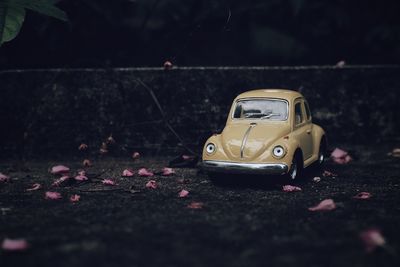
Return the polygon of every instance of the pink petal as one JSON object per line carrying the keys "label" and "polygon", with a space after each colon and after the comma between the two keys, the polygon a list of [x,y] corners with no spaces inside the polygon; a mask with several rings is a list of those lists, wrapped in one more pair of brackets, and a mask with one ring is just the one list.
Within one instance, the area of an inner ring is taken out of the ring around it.
{"label": "pink petal", "polygon": [[386,242],[379,229],[372,228],[370,229],[369,229],[360,233],[360,237],[364,244],[365,248],[367,252],[371,252],[375,250],[376,248],[380,246],[380,247],[384,246]]}
{"label": "pink petal", "polygon": [[347,63],[343,60],[342,60],[338,62],[337,62],[335,66],[338,68],[343,68],[346,64]]}
{"label": "pink petal", "polygon": [[361,192],[359,193],[352,198],[356,199],[368,199],[372,197],[372,195],[368,192]]}
{"label": "pink petal", "polygon": [[164,62],[164,66],[163,64],[165,70],[169,70],[173,68],[173,64],[169,61],[168,60]]}
{"label": "pink petal", "polygon": [[8,176],[4,174],[0,173],[0,182],[8,182],[10,180],[9,176]]}
{"label": "pink petal", "polygon": [[56,192],[47,191],[45,194],[45,199],[56,200],[57,200],[62,198],[60,193]]}
{"label": "pink petal", "polygon": [[135,160],[140,158],[140,153],[139,152],[135,152],[132,154],[132,158]]}
{"label": "pink petal", "polygon": [[87,149],[88,147],[88,145],[83,143],[79,145],[81,146],[78,147],[78,150],[82,151]]}
{"label": "pink petal", "polygon": [[301,191],[303,190],[299,187],[290,185],[285,185],[282,187],[282,191],[287,192],[296,192]]}
{"label": "pink petal", "polygon": [[123,177],[130,177],[134,176],[134,174],[133,170],[127,169],[125,169],[122,174]]}
{"label": "pink petal", "polygon": [[331,157],[334,162],[340,164],[346,164],[352,160],[351,156],[347,154],[349,153],[341,149],[337,148],[335,148],[335,150],[331,153]]}
{"label": "pink petal", "polygon": [[61,177],[60,178],[55,180],[52,185],[53,186],[59,186],[64,182],[71,178],[70,176],[66,175],[65,175]]}
{"label": "pink petal", "polygon": [[103,179],[102,182],[102,184],[106,185],[110,185],[113,186],[117,184],[112,180],[110,179]]}
{"label": "pink petal", "polygon": [[78,174],[74,179],[78,181],[84,181],[88,180],[87,176],[86,176],[82,174]]}
{"label": "pink petal", "polygon": [[38,189],[42,188],[41,184],[37,183],[34,183],[31,188],[26,189],[26,191],[31,191],[40,190]]}
{"label": "pink petal", "polygon": [[175,174],[175,171],[171,168],[166,167],[162,169],[162,175],[165,176],[169,176]]}
{"label": "pink petal", "polygon": [[315,182],[320,182],[321,180],[321,178],[319,177],[314,177],[313,180]]}
{"label": "pink petal", "polygon": [[204,205],[204,203],[200,202],[194,202],[190,203],[187,207],[187,208],[192,209],[202,209]]}
{"label": "pink petal", "polygon": [[80,195],[75,194],[70,197],[70,202],[78,202],[80,199]]}
{"label": "pink petal", "polygon": [[151,189],[155,189],[157,188],[157,184],[156,181],[152,180],[151,180],[147,182],[145,186],[147,186],[145,187]]}
{"label": "pink petal", "polygon": [[316,206],[308,208],[311,211],[328,211],[332,210],[336,208],[336,205],[332,199],[326,199],[322,201]]}
{"label": "pink petal", "polygon": [[55,174],[61,174],[69,172],[71,170],[67,167],[62,165],[56,165],[58,166],[53,166],[51,169],[50,173]]}
{"label": "pink petal", "polygon": [[322,173],[323,177],[333,176],[337,176],[337,174],[335,174],[329,171],[325,170],[324,169],[323,175]]}
{"label": "pink petal", "polygon": [[154,174],[146,169],[147,168],[140,168],[138,172],[139,176],[146,177],[150,177],[154,176]]}
{"label": "pink petal", "polygon": [[107,139],[106,143],[107,142],[109,144],[114,144],[115,142],[115,141],[112,135],[110,135]]}
{"label": "pink petal", "polygon": [[89,159],[85,159],[82,164],[83,164],[84,167],[88,167],[92,166],[92,164],[90,160]]}
{"label": "pink petal", "polygon": [[182,189],[179,193],[179,197],[182,198],[187,197],[189,195],[189,191],[188,191],[184,189]]}
{"label": "pink petal", "polygon": [[12,251],[19,251],[26,250],[29,246],[28,242],[24,239],[11,239],[5,238],[7,239],[4,239],[1,246],[3,250]]}

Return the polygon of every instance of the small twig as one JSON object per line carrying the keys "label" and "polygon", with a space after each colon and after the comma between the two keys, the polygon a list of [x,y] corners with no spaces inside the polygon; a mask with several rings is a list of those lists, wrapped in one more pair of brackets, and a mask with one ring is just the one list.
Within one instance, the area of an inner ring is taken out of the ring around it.
{"label": "small twig", "polygon": [[142,80],[138,79],[135,80],[139,83],[148,91],[157,107],[161,115],[166,126],[175,136],[181,143],[183,147],[184,147],[191,153],[198,156],[198,154],[196,153],[186,145],[184,141],[174,129],[168,121],[168,120],[166,117],[165,113],[160,104],[157,98],[152,89],[145,84]]}

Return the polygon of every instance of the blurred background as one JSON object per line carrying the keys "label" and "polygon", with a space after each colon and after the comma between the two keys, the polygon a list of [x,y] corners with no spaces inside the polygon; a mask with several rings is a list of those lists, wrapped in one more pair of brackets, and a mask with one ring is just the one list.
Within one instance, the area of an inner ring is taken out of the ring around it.
{"label": "blurred background", "polygon": [[0,69],[64,67],[118,67],[161,66],[168,59],[178,66],[297,65],[333,65],[343,60],[350,64],[396,64],[400,62],[400,21],[398,0],[371,0],[359,1],[337,0],[257,0],[249,1],[219,0],[62,0],[56,5],[67,13],[69,20],[64,22],[29,11],[19,35],[13,40],[4,44],[0,50]]}

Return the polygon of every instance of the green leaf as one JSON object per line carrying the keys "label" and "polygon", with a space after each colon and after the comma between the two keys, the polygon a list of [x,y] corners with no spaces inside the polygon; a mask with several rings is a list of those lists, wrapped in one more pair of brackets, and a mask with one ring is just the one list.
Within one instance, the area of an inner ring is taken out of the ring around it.
{"label": "green leaf", "polygon": [[2,3],[0,6],[0,46],[5,42],[9,41],[16,37],[21,28],[24,21],[25,15],[25,9],[21,7],[10,5],[6,3]]}
{"label": "green leaf", "polygon": [[26,8],[34,11],[63,21],[67,21],[68,19],[66,13],[62,10],[55,6],[56,1],[52,0],[11,0],[11,2],[18,6]]}

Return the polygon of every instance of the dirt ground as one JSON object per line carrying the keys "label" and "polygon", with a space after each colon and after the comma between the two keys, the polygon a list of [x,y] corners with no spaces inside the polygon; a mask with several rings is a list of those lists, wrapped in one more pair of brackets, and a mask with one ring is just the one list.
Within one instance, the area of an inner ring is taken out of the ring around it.
{"label": "dirt ground", "polygon": [[[144,158],[134,163],[128,159],[105,158],[93,161],[94,165],[87,172],[94,174],[106,171],[92,182],[56,188],[50,187],[55,177],[47,172],[50,167],[56,164],[68,165],[74,172],[81,167],[81,160],[48,161],[42,160],[30,161],[26,164],[29,170],[17,171],[13,166],[15,162],[6,161],[0,162],[0,172],[10,175],[12,182],[0,184],[0,240],[7,238],[26,238],[31,248],[22,252],[8,252],[0,249],[0,266],[42,266],[139,266],[364,266],[399,266],[400,238],[400,159],[385,155],[394,147],[384,145],[372,147],[352,147],[350,151],[356,160],[344,166],[328,162],[323,169],[336,173],[337,177],[322,177],[321,171],[310,170],[305,173],[306,179],[295,184],[302,188],[302,192],[286,193],[281,190],[281,180],[268,177],[233,177],[231,182],[214,183],[196,169],[176,169],[176,175],[166,177],[158,175],[152,178],[158,183],[158,189],[149,189],[144,186],[150,178],[140,177],[121,177],[122,170],[129,167],[137,171],[142,166],[156,171],[165,166],[170,158]],[[387,246],[367,254],[359,236],[360,232],[372,227],[379,228],[386,239]],[[312,212],[307,209],[327,198],[333,198],[337,205],[335,210],[324,212]],[[62,200],[48,200],[44,198],[45,191],[56,191],[62,194]],[[351,198],[362,190],[372,193],[372,198],[365,200]],[[100,183],[101,178],[114,178],[117,186],[107,186]],[[203,209],[191,209],[187,207],[192,202],[204,202]],[[34,183],[41,183],[43,188],[36,191],[25,191]],[[78,194],[82,197],[78,203],[71,203],[68,198],[73,194]],[[178,193],[183,188],[190,192],[187,198],[179,198]],[[315,176],[321,176],[321,181],[317,183],[311,179]]]}

